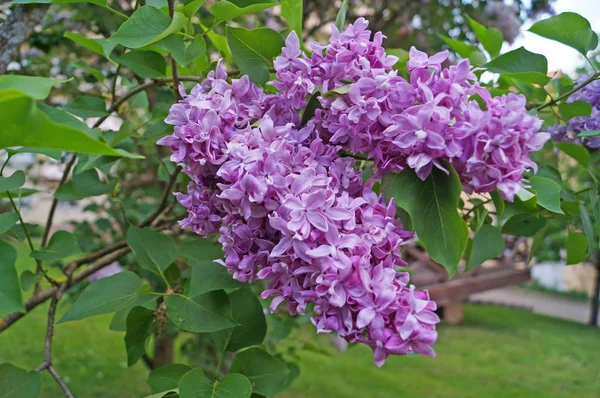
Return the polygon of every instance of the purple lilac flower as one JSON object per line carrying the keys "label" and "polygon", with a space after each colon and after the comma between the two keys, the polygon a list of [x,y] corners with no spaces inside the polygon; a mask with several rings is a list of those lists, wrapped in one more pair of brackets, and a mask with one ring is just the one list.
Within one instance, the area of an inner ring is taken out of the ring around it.
{"label": "purple lilac flower", "polygon": [[123,269],[119,263],[120,262],[114,261],[116,262],[110,263],[107,267],[102,268],[88,276],[88,282],[94,282],[101,279],[123,272]]}

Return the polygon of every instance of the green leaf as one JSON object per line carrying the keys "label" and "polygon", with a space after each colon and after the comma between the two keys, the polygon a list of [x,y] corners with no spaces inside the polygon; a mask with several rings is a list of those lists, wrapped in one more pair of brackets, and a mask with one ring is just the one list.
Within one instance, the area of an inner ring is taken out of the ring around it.
{"label": "green leaf", "polygon": [[114,180],[110,183],[104,183],[99,180],[98,172],[94,169],[90,169],[74,175],[73,178],[58,188],[54,196],[58,201],[74,201],[89,197],[104,195],[113,191],[116,185],[116,180]]}
{"label": "green leaf", "polygon": [[504,212],[505,208],[505,203],[498,190],[495,190],[490,193],[493,202],[496,210],[497,216],[502,216]]}
{"label": "green leaf", "polygon": [[539,21],[532,25],[529,31],[540,36],[562,43],[575,49],[585,56],[587,50],[593,39],[594,33],[588,20],[578,14],[570,12],[563,12],[564,13]]}
{"label": "green leaf", "polygon": [[348,0],[343,0],[340,8],[336,16],[335,23],[336,28],[341,32],[344,30],[346,19],[348,4]]}
{"label": "green leaf", "polygon": [[[0,239],[0,314],[5,314],[17,311],[24,311],[24,308],[22,304],[21,287],[17,272],[15,268],[15,264],[17,257],[17,251],[13,246]],[[0,389],[0,394],[2,393],[2,389]]]}
{"label": "green leaf", "polygon": [[71,63],[71,67],[83,70],[89,73],[96,78],[99,82],[104,82],[105,78],[104,74],[99,70],[91,67],[86,62],[82,61],[75,61]]}
{"label": "green leaf", "polygon": [[113,331],[119,331],[126,332],[126,320],[129,313],[134,307],[141,306],[148,309],[155,309],[156,305],[156,296],[151,295],[139,294],[144,290],[145,286],[138,292],[138,296],[132,304],[125,308],[116,312],[114,314],[110,324],[109,329]]}
{"label": "green leaf", "polygon": [[302,21],[303,13],[303,0],[282,0],[280,4],[281,4],[281,15],[286,21],[290,30],[294,30],[299,38],[302,38],[302,29],[303,25]]}
{"label": "green leaf", "polygon": [[401,207],[408,212],[415,227],[418,237],[423,243],[431,258],[444,266],[451,275],[455,273],[459,262],[466,247],[468,236],[468,230],[465,221],[459,216],[457,208],[462,188],[458,176],[452,167],[448,165],[449,175],[435,167],[429,177],[423,182],[412,169],[408,168],[397,174],[388,173],[383,177],[382,190],[388,198],[393,197],[397,205]]}
{"label": "green leaf", "polygon": [[555,143],[555,146],[561,151],[578,162],[581,165],[586,168],[590,165],[591,159],[589,151],[582,145],[573,143]]}
{"label": "green leaf", "polygon": [[545,226],[546,222],[545,218],[538,218],[529,213],[521,213],[514,215],[508,219],[502,228],[502,233],[505,234],[517,236],[524,236],[529,237],[533,236],[541,229]]}
{"label": "green leaf", "polygon": [[234,291],[228,295],[231,303],[232,313],[232,317],[239,325],[234,328],[222,330],[211,334],[211,336],[221,352],[227,351],[234,352],[246,347],[261,344],[266,334],[266,321],[262,306],[258,298],[249,288]]}
{"label": "green leaf", "polygon": [[206,35],[212,43],[213,45],[219,52],[223,58],[228,61],[232,59],[232,54],[226,37],[222,35],[216,33],[211,30],[209,30]]}
{"label": "green leaf", "polygon": [[205,54],[206,52],[206,43],[202,35],[200,34],[195,36],[193,40],[189,41],[184,41],[183,36],[179,35],[171,35],[161,41],[156,45],[170,52],[173,57],[178,64],[183,67],[187,66],[197,58]]}
{"label": "green leaf", "polygon": [[588,248],[588,241],[586,237],[583,233],[577,232],[569,232],[568,236],[567,245],[567,265],[578,264],[585,260],[586,255]]}
{"label": "green leaf", "polygon": [[146,352],[146,341],[156,328],[156,324],[154,321],[154,311],[141,306],[138,306],[131,309],[127,316],[126,323],[126,334],[124,338],[127,354],[127,362],[129,367],[133,366]]}
{"label": "green leaf", "polygon": [[537,193],[537,203],[542,207],[555,213],[564,214],[560,206],[560,196],[561,186],[557,183],[549,178],[538,176],[533,176],[529,178],[529,185],[531,185],[531,189]]}
{"label": "green leaf", "polygon": [[226,28],[227,36],[227,41],[232,52],[234,60],[239,67],[241,74],[247,74],[252,82],[259,84],[266,83],[270,77],[269,68],[272,64],[273,58],[279,55],[284,44],[284,40],[280,33],[268,28],[258,28],[250,30],[240,28],[236,28],[228,25]]}
{"label": "green leaf", "polygon": [[105,116],[107,114],[105,101],[102,97],[82,96],[76,96],[62,108],[65,111],[77,116],[84,118],[101,117]]}
{"label": "green leaf", "polygon": [[12,89],[19,90],[33,99],[40,100],[47,98],[53,86],[60,83],[66,82],[68,80],[59,80],[48,78],[32,76],[14,75],[4,75],[0,77],[0,90],[5,89]]}
{"label": "green leaf", "polygon": [[468,260],[466,269],[468,270],[480,265],[487,260],[497,257],[504,251],[504,240],[501,233],[498,228],[489,224],[484,224],[475,235],[473,242],[473,250]]}
{"label": "green leaf", "polygon": [[31,286],[38,282],[42,279],[42,275],[36,275],[32,272],[28,270],[26,270],[21,273],[20,278],[21,286],[24,292],[29,290]]}
{"label": "green leaf", "polygon": [[37,398],[41,391],[41,382],[40,373],[35,371],[27,372],[27,371],[7,363],[0,364],[0,398]]}
{"label": "green leaf", "polygon": [[194,0],[184,5],[184,15],[189,19],[190,19],[195,15],[205,2],[205,0]]}
{"label": "green leaf", "polygon": [[0,214],[0,234],[2,234],[8,231],[19,221],[19,217],[17,213],[13,212],[8,212],[6,213]]}
{"label": "green leaf", "polygon": [[137,292],[143,286],[143,281],[134,273],[126,271],[99,280],[86,287],[78,298],[61,319],[59,323],[84,319],[88,317],[108,313],[116,312],[132,304],[137,298]]}
{"label": "green leaf", "polygon": [[[38,192],[37,190],[28,188],[19,188],[12,191],[11,192],[11,196],[14,198],[22,198],[30,196]],[[6,191],[0,191],[0,198],[7,199],[8,195]]]}
{"label": "green leaf", "polygon": [[222,379],[213,381],[208,379],[200,368],[196,368],[191,370],[182,377],[179,383],[179,394],[181,398],[249,398],[252,393],[252,386],[249,380],[243,375],[235,373],[230,373]]}
{"label": "green leaf", "polygon": [[176,389],[181,378],[193,368],[182,364],[168,364],[153,370],[150,374],[147,382],[150,387],[152,392],[157,393],[164,392],[171,390]]}
{"label": "green leaf", "polygon": [[166,14],[159,9],[148,5],[139,8],[134,13],[118,30],[110,39],[110,40],[129,48],[138,48],[146,46],[161,40],[171,34],[180,31],[185,22],[185,16],[176,12],[174,15],[173,20]]}
{"label": "green leaf", "polygon": [[144,78],[160,78],[165,76],[166,72],[166,62],[163,56],[153,51],[147,51],[135,50],[126,53],[118,57],[115,57],[115,61],[129,68],[137,75]]}
{"label": "green leaf", "polygon": [[544,241],[546,234],[546,228],[541,228],[533,237],[532,242],[527,261],[527,264],[536,256],[540,249]]}
{"label": "green leaf", "polygon": [[262,1],[258,2],[252,1],[218,1],[210,7],[210,12],[216,17],[215,25],[229,19],[233,19],[243,15],[256,13],[262,10],[276,6],[277,3],[269,1]]}
{"label": "green leaf", "polygon": [[591,242],[590,249],[595,249],[597,246],[595,239],[595,235],[593,225],[591,221],[590,217],[584,205],[580,203],[579,206],[579,211],[582,224],[582,228],[585,235],[589,245]]}
{"label": "green leaf", "polygon": [[476,21],[470,17],[467,17],[472,28],[477,38],[484,48],[490,55],[492,58],[496,57],[499,53],[501,49],[503,41],[503,37],[501,32],[496,28],[487,28]]}
{"label": "green leaf", "polygon": [[167,312],[173,324],[183,330],[196,333],[205,333],[212,332],[237,326],[238,324],[231,319],[231,309],[228,297],[224,291],[218,290],[191,298],[180,295],[173,294],[168,296],[166,300]]}
{"label": "green leaf", "polygon": [[248,378],[253,386],[253,392],[267,396],[273,396],[280,392],[286,386],[289,372],[289,370],[285,363],[274,357],[262,349],[254,346],[237,354],[233,361],[230,372],[242,374]]}
{"label": "green leaf", "polygon": [[517,49],[501,55],[482,66],[492,73],[499,73],[521,81],[543,85],[547,84],[551,79],[546,75],[548,66],[546,58],[542,55],[527,51],[523,46]]}
{"label": "green leaf", "polygon": [[65,32],[63,36],[80,45],[90,50],[106,57],[107,59],[117,43],[107,39],[98,39],[88,38],[77,33],[71,32]]}
{"label": "green leaf", "polygon": [[588,131],[584,131],[578,134],[577,137],[595,137],[600,136],[600,130],[590,130]]}
{"label": "green leaf", "polygon": [[12,3],[17,4],[53,4],[76,3],[89,3],[94,4],[105,7],[107,4],[107,0],[12,0]]}
{"label": "green leaf", "polygon": [[589,102],[580,100],[569,103],[561,103],[559,106],[559,110],[561,115],[565,120],[569,120],[574,117],[581,116],[590,116],[591,114],[592,108]]}
{"label": "green leaf", "polygon": [[141,228],[131,225],[127,233],[127,243],[132,250],[136,258],[138,265],[143,268],[153,272],[159,275],[163,275],[163,273],[170,264],[175,260],[176,252],[176,247],[173,239],[169,236],[159,232],[156,232],[148,228]]}
{"label": "green leaf", "polygon": [[22,187],[25,183],[26,179],[24,171],[18,170],[8,177],[0,177],[0,191],[3,192],[13,190]]}
{"label": "green leaf", "polygon": [[482,64],[486,62],[487,60],[485,56],[479,49],[477,46],[467,44],[461,41],[457,40],[451,38],[446,36],[440,35],[443,41],[454,51],[462,57],[470,60],[473,65],[477,66]]}
{"label": "green leaf", "polygon": [[56,261],[61,260],[67,257],[81,253],[76,236],[73,234],[66,231],[57,231],[52,236],[47,246],[41,250],[31,252],[30,256],[36,259],[44,261]]}
{"label": "green leaf", "polygon": [[317,110],[322,108],[321,104],[318,98],[322,94],[317,90],[310,98],[302,114],[301,126],[305,126],[314,116]]}

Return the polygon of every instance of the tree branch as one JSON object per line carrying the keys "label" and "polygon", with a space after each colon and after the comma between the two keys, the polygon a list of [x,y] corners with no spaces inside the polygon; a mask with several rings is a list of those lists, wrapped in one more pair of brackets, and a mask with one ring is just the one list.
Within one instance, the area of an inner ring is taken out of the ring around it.
{"label": "tree branch", "polygon": [[5,21],[0,27],[0,75],[5,73],[9,64],[16,59],[19,53],[21,46],[34,29],[42,20],[49,6],[45,4],[35,4],[31,5],[16,5]]}
{"label": "tree branch", "polygon": [[574,93],[580,90],[592,82],[600,77],[600,71],[597,71],[592,76],[582,83],[567,92],[552,100],[539,106],[535,109],[539,111],[547,107],[554,105],[564,99],[567,98]]}

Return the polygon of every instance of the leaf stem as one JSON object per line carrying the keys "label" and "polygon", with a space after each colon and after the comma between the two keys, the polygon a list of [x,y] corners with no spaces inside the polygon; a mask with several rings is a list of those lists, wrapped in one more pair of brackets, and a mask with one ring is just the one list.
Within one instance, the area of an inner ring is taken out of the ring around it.
{"label": "leaf stem", "polygon": [[561,95],[555,99],[550,100],[550,101],[539,106],[535,109],[539,111],[547,107],[554,105],[560,101],[568,97],[574,93],[580,90],[595,80],[600,76],[600,71],[596,71],[592,76],[582,83],[565,93]]}

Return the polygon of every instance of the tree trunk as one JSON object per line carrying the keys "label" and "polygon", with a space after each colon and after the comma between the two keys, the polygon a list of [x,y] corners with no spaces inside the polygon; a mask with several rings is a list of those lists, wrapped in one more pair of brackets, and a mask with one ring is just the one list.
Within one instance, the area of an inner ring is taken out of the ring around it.
{"label": "tree trunk", "polygon": [[29,35],[42,20],[49,6],[45,4],[36,4],[32,5],[16,5],[5,21],[0,27],[0,75],[5,73],[9,64],[17,58],[21,46],[25,41]]}
{"label": "tree trunk", "polygon": [[589,324],[594,327],[598,326],[598,314],[600,307],[600,255],[596,255],[596,277],[595,282],[594,291],[591,303],[591,311]]}
{"label": "tree trunk", "polygon": [[153,362],[154,366],[157,367],[164,365],[173,363],[174,357],[174,344],[173,338],[166,334],[161,336],[157,336],[155,347]]}

